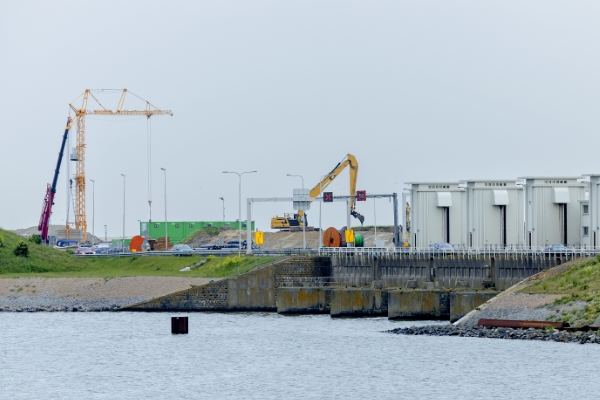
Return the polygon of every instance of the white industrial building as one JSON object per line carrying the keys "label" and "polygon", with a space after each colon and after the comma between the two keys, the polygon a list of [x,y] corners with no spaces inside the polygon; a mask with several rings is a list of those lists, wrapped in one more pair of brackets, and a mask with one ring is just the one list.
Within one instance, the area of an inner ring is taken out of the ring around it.
{"label": "white industrial building", "polygon": [[523,187],[513,180],[472,180],[460,181],[466,191],[466,210],[464,227],[465,231],[464,235],[466,247],[479,248],[500,248],[520,246],[524,245],[524,210]]}
{"label": "white industrial building", "polygon": [[464,200],[465,192],[456,182],[409,182],[410,188],[411,218],[411,234],[410,245],[414,247],[427,247],[438,242],[456,244],[464,244],[465,204]]}
{"label": "white industrial building", "polygon": [[587,184],[579,181],[583,177],[521,177],[525,182],[524,186],[525,194],[525,225],[526,245],[536,247],[552,244],[562,244],[576,246],[582,246],[583,228],[582,219],[584,205],[581,201],[586,200],[586,190]]}
{"label": "white industrial building", "polygon": [[600,174],[587,174],[583,175],[589,178],[588,186],[589,190],[587,199],[581,201],[581,219],[582,223],[581,230],[581,246],[597,248],[600,244]]}

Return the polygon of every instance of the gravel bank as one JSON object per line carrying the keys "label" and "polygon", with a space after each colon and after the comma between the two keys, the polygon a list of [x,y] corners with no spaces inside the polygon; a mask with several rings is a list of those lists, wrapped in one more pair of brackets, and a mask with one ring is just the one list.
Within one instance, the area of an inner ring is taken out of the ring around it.
{"label": "gravel bank", "polygon": [[207,278],[185,277],[121,277],[112,279],[92,278],[32,278],[0,279],[0,311],[23,311],[27,312],[38,311],[109,311],[171,293],[208,283],[213,279]]}
{"label": "gravel bank", "polygon": [[549,341],[584,344],[590,343],[600,344],[600,336],[595,332],[575,332],[554,330],[526,329],[499,328],[469,327],[450,325],[445,325],[427,326],[404,328],[398,328],[387,332],[398,334],[412,335],[447,336],[470,337],[516,340],[528,340]]}
{"label": "gravel bank", "polygon": [[500,297],[491,302],[475,316],[460,324],[461,326],[468,327],[475,326],[480,319],[501,319],[524,320],[533,320],[544,321],[549,317],[555,313],[549,306],[553,304],[555,300],[564,296],[562,295],[530,294],[516,293],[512,292]]}

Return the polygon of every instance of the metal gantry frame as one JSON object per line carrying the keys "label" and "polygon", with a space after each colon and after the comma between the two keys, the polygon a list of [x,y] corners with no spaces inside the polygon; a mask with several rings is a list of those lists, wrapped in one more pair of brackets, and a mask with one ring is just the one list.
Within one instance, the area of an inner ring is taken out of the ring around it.
{"label": "metal gantry frame", "polygon": [[[252,221],[252,207],[254,203],[273,202],[293,202],[293,197],[270,197],[268,198],[247,198],[247,217],[246,224],[247,228],[246,251],[246,255],[252,255],[252,231],[250,221]],[[390,194],[368,194],[366,198],[393,198],[394,229],[394,247],[398,248],[400,245],[398,229],[398,204],[397,193]],[[350,199],[357,197],[346,195],[340,196],[333,196],[333,202],[346,202],[348,210],[347,215],[347,228],[351,229],[350,206]],[[310,198],[312,202],[317,201],[321,201],[323,197]],[[320,242],[318,246],[322,246]]]}

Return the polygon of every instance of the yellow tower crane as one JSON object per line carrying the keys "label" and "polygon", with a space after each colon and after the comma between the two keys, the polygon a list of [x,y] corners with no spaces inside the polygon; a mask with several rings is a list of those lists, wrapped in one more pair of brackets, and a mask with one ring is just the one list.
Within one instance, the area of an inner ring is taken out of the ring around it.
{"label": "yellow tower crane", "polygon": [[[153,115],[168,115],[173,116],[172,110],[161,110],[156,107],[146,100],[146,110],[123,110],[125,100],[128,90],[123,89],[118,103],[114,111],[103,106],[93,94],[94,91],[105,91],[103,90],[93,90],[87,89],[76,99],[83,98],[81,106],[78,108],[72,104],[68,104],[75,113],[75,117],[66,125],[68,131],[75,122],[77,123],[77,133],[76,152],[77,158],[75,182],[76,182],[75,228],[83,230],[83,241],[87,241],[87,227],[85,201],[85,188],[86,184],[85,171],[85,119],[86,115],[108,116],[145,116],[149,119]],[[90,96],[102,109],[94,110],[88,110],[88,101]],[[67,231],[70,227],[67,222]],[[151,207],[151,201],[149,198],[149,203]]]}

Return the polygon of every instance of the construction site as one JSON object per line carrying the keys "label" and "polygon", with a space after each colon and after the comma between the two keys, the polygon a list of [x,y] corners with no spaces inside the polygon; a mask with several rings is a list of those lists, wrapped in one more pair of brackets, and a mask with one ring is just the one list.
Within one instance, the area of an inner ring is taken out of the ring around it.
{"label": "construction site", "polygon": [[[54,247],[64,239],[76,240],[78,246],[90,246],[94,249],[98,243],[110,241],[107,236],[89,234],[87,190],[89,185],[86,175],[86,118],[92,116],[112,117],[135,116],[146,118],[148,130],[148,221],[139,221],[139,235],[131,237],[124,234],[119,238],[111,240],[111,245],[120,249],[124,252],[169,251],[178,243],[187,244],[193,249],[213,245],[212,249],[218,250],[235,241],[241,249],[241,231],[249,231],[253,234],[249,240],[245,234],[243,246],[250,242],[265,249],[318,249],[322,247],[369,247],[390,248],[400,246],[401,240],[398,231],[389,226],[385,229],[371,225],[371,229],[353,229],[352,224],[362,228],[365,218],[357,209],[356,204],[367,200],[367,191],[357,189],[359,165],[355,155],[348,154],[327,173],[310,189],[304,189],[304,179],[302,179],[302,189],[295,189],[292,197],[252,199],[252,203],[263,202],[287,202],[294,211],[272,216],[270,223],[271,232],[258,232],[252,219],[229,221],[170,221],[166,220],[158,221],[152,219],[152,175],[151,118],[158,116],[173,116],[173,111],[160,109],[126,89],[119,90],[87,89],[69,105],[69,111],[52,180],[47,186],[37,232],[33,233],[31,228],[19,231],[24,236],[39,235],[43,243]],[[306,212],[314,201],[322,203],[344,202],[347,212],[347,220],[341,222],[339,227],[322,227],[320,219],[317,227],[314,222],[309,225]],[[66,223],[61,227],[49,228],[57,191],[57,184],[63,163],[67,180]],[[327,187],[346,171],[348,175],[348,192],[342,196],[333,194]],[[105,107],[98,97],[107,91],[120,93],[117,105]],[[144,109],[128,109],[125,102],[129,95],[145,102]],[[388,195],[377,195],[373,196],[394,198],[394,226],[398,227],[397,197],[395,193]],[[69,147],[71,133],[75,133],[75,147]],[[71,173],[71,164],[74,164],[75,174]],[[126,176],[122,174],[124,186]]]}

